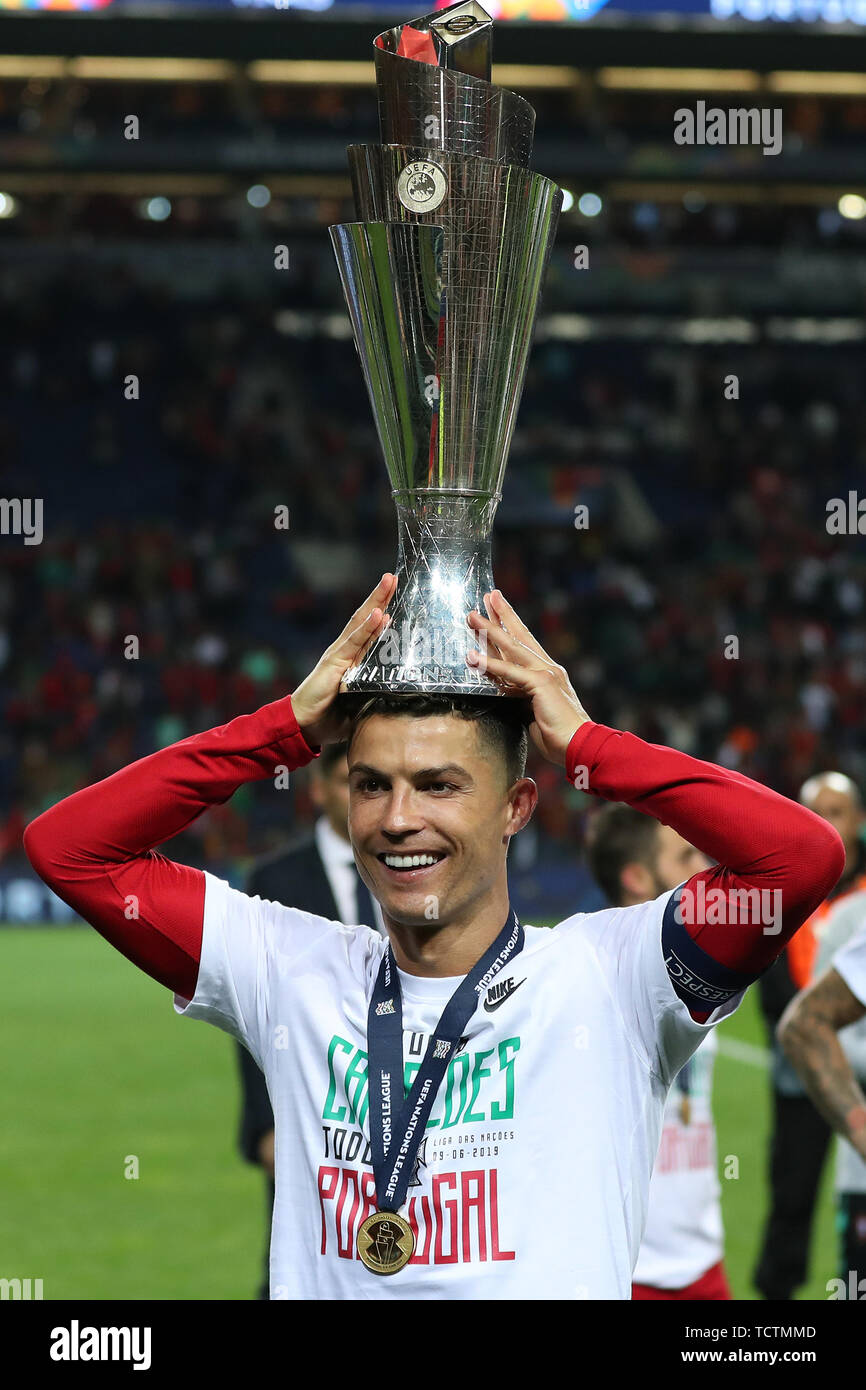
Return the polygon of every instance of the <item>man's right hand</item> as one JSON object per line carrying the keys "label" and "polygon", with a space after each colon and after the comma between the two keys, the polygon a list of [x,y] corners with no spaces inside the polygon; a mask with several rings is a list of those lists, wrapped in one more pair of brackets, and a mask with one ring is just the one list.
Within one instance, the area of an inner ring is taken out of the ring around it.
{"label": "man's right hand", "polygon": [[292,694],[292,708],[299,727],[308,745],[312,747],[340,741],[349,729],[346,714],[338,714],[334,706],[345,673],[362,659],[366,649],[391,622],[386,610],[396,590],[396,574],[386,573],[372,592],[356,611],[334,643],[329,646],[313,670]]}

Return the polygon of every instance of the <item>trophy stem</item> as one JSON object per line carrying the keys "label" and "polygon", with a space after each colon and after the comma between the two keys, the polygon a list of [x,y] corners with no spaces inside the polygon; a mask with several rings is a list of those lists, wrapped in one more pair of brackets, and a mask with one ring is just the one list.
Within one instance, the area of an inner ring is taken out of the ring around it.
{"label": "trophy stem", "polygon": [[466,652],[479,646],[476,633],[468,626],[467,615],[473,609],[485,614],[483,596],[494,587],[491,559],[491,535],[499,494],[474,490],[452,489],[395,490],[398,530],[397,588],[391,623],[359,665],[346,673],[344,686],[348,692],[429,693],[500,695],[499,687],[484,674],[466,664]]}

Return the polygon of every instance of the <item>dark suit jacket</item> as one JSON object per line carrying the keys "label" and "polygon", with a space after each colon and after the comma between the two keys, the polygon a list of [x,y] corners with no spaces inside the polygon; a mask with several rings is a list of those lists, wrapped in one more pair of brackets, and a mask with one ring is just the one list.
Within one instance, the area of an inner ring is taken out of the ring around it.
{"label": "dark suit jacket", "polygon": [[[333,920],[339,920],[339,913],[313,833],[286,848],[258,861],[250,871],[246,886],[247,894],[291,906]],[[239,1060],[242,1088],[242,1106],[239,1141],[242,1154],[251,1163],[258,1163],[257,1150],[262,1136],[274,1127],[273,1114],[264,1078],[258,1066],[245,1047],[238,1043]]]}

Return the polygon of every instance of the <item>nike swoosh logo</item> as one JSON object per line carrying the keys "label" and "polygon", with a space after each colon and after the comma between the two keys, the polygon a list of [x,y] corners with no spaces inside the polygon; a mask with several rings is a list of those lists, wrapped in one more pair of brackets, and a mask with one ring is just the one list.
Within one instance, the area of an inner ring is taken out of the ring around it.
{"label": "nike swoosh logo", "polygon": [[485,999],[484,1008],[487,1012],[493,1012],[510,999],[516,991],[522,984],[526,982],[524,978],[491,1004]]}

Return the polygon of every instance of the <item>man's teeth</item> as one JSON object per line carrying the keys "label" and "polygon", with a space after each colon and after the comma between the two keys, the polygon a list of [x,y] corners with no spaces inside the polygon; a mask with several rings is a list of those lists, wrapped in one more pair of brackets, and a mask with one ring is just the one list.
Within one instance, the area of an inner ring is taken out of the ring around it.
{"label": "man's teeth", "polygon": [[385,855],[384,862],[389,868],[403,869],[431,865],[439,861],[440,856],[428,854],[417,854],[415,855]]}

